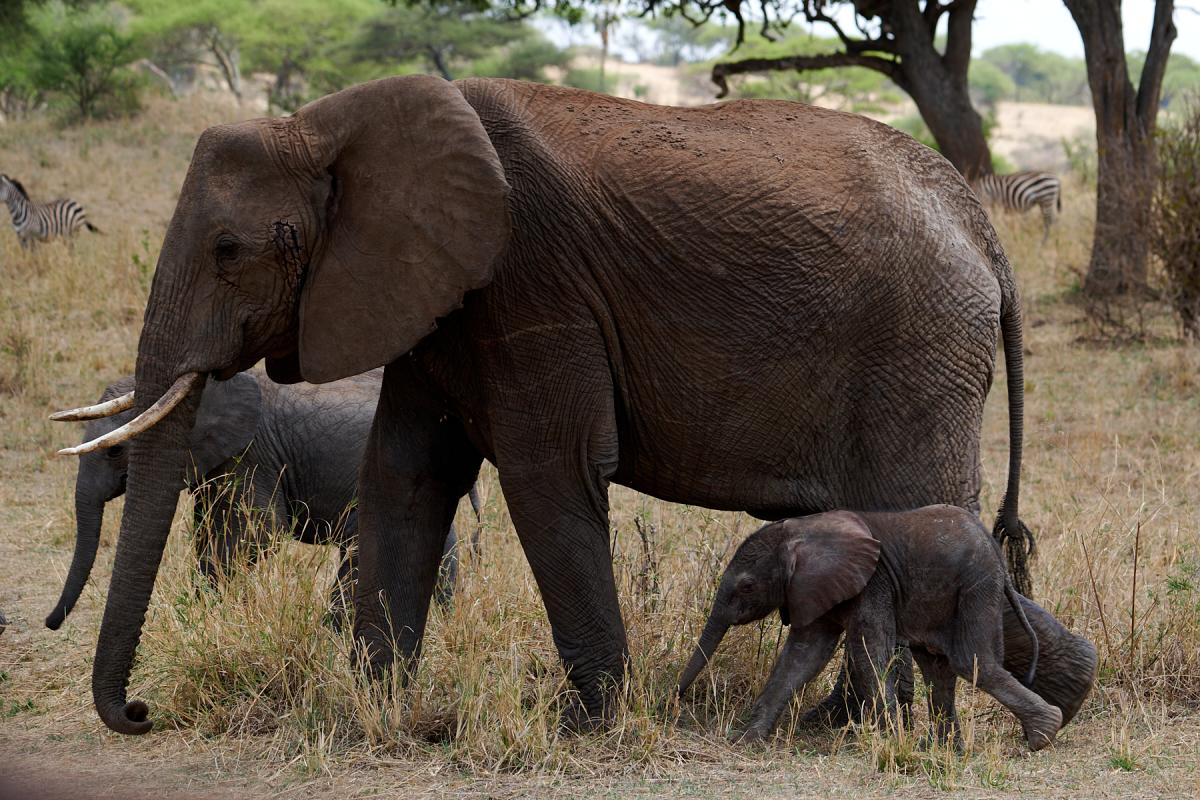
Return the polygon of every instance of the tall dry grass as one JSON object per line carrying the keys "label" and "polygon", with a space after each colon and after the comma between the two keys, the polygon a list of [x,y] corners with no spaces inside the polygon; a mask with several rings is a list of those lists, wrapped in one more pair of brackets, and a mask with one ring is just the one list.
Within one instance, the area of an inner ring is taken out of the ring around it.
{"label": "tall dry grass", "polygon": [[[1196,540],[1200,471],[1197,353],[1166,335],[1124,347],[1096,343],[1079,303],[1080,268],[1087,263],[1092,196],[1068,183],[1063,216],[1042,249],[1039,221],[1032,216],[996,221],[1022,283],[1027,323],[1027,440],[1022,514],[1040,537],[1035,573],[1037,599],[1098,645],[1102,661],[1099,687],[1058,745],[1030,760],[1021,754],[1014,721],[985,696],[965,688],[962,700],[967,752],[919,747],[924,711],[913,730],[892,733],[867,726],[836,735],[796,729],[797,713],[829,688],[828,673],[797,700],[771,747],[751,750],[726,744],[768,671],[782,636],[776,619],[734,630],[688,698],[675,700],[673,685],[698,632],[718,573],[735,545],[759,524],[745,515],[667,504],[620,487],[612,488],[612,551],[633,657],[628,684],[611,729],[587,737],[562,734],[557,720],[568,695],[544,611],[490,466],[480,478],[485,501],[481,555],[464,554],[455,602],[432,612],[422,663],[408,686],[366,684],[352,663],[349,640],[324,623],[335,552],[281,540],[278,553],[214,591],[197,579],[184,513],[168,545],[130,692],[149,701],[158,727],[152,737],[125,741],[102,732],[89,704],[90,661],[119,522],[119,501],[109,513],[95,574],[72,618],[58,634],[40,628],[70,561],[73,464],[49,455],[80,432],[45,420],[48,410],[93,400],[111,378],[131,371],[141,314],[160,240],[199,129],[231,117],[226,108],[158,102],[139,120],[60,131],[37,121],[0,127],[0,170],[20,177],[35,195],[71,194],[106,233],[22,252],[11,232],[0,233],[0,500],[6,525],[0,536],[0,606],[12,623],[0,643],[0,734],[47,758],[102,745],[128,759],[198,756],[214,777],[249,772],[262,781],[344,781],[369,773],[374,788],[412,786],[413,775],[443,787],[476,776],[503,777],[520,794],[557,780],[754,781],[812,767],[829,792],[929,788],[1000,792],[1078,780],[1079,769],[1133,775],[1131,789],[1174,785],[1194,752],[1172,732],[1200,729],[1200,558]],[[998,370],[983,434],[988,514],[1002,492],[1008,444],[1003,370]]]}

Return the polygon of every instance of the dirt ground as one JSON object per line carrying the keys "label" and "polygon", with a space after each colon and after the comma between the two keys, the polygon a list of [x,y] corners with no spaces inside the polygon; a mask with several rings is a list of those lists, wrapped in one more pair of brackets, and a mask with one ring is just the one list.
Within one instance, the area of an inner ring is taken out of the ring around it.
{"label": "dirt ground", "polygon": [[[90,706],[90,665],[120,517],[120,500],[112,505],[91,583],[65,627],[54,633],[41,625],[61,586],[71,555],[73,463],[52,454],[80,436],[76,426],[50,423],[49,411],[95,400],[103,384],[131,370],[149,278],[195,137],[204,126],[233,118],[227,106],[162,101],[136,120],[60,130],[43,120],[0,126],[0,170],[18,176],[36,194],[78,196],[105,234],[23,253],[10,230],[0,231],[0,609],[10,622],[0,639],[0,798],[61,798],[606,797],[1194,798],[1200,790],[1200,357],[1152,307],[1141,337],[1104,338],[1084,314],[1078,286],[1090,243],[1092,197],[1087,188],[1068,183],[1064,213],[1045,248],[1035,219],[1001,218],[997,223],[1019,276],[1026,310],[1027,432],[1022,515],[1039,534],[1035,597],[1097,645],[1102,661],[1099,685],[1079,716],[1047,751],[1029,755],[1019,744],[1014,723],[987,698],[964,688],[962,705],[968,745],[964,754],[918,748],[919,731],[893,736],[867,728],[836,734],[795,730],[792,715],[771,745],[751,750],[726,743],[773,659],[779,623],[738,630],[707,672],[707,684],[678,704],[671,687],[698,630],[711,582],[729,548],[756,527],[744,516],[675,506],[615,486],[611,492],[615,562],[634,656],[630,694],[609,733],[577,737],[557,732],[562,682],[539,598],[513,531],[492,469],[483,471],[483,553],[465,559],[455,603],[432,618],[422,668],[407,691],[386,699],[359,682],[346,657],[347,642],[321,623],[333,555],[321,549],[292,544],[219,592],[198,592],[184,524],[171,537],[130,690],[150,702],[156,727],[148,737],[124,738],[106,731]],[[1003,371],[998,368],[984,430],[985,506],[990,516],[1002,490],[1008,442]],[[798,712],[829,684],[827,676],[795,705]]]}

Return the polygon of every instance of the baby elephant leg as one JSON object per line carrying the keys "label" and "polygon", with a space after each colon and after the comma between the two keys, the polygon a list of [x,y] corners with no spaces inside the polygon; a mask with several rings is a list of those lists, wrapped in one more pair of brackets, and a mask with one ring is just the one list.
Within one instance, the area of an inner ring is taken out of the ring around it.
{"label": "baby elephant leg", "polygon": [[846,642],[847,668],[852,691],[860,699],[867,714],[876,718],[886,713],[889,724],[896,723],[895,670],[896,643],[897,639],[893,602],[885,593],[872,591],[873,586],[869,586],[860,601],[859,608],[852,623],[847,629]]}
{"label": "baby elephant leg", "polygon": [[340,561],[338,571],[330,593],[329,623],[333,630],[340,632],[348,618],[348,610],[347,606],[353,595],[353,586],[355,578],[355,568],[353,559],[348,546],[344,543],[339,546]]}
{"label": "baby elephant leg", "polygon": [[1052,744],[1062,724],[1063,715],[1061,711],[1021,684],[1003,665],[1003,625],[1001,612],[992,593],[968,593],[960,598],[958,628],[954,650],[950,655],[951,665],[956,673],[965,680],[971,681],[1011,711],[1019,720],[1030,749],[1036,751]]}
{"label": "baby elephant leg", "polygon": [[832,622],[819,620],[811,625],[791,628],[786,643],[775,664],[763,690],[753,704],[749,723],[738,739],[743,742],[756,742],[766,739],[772,732],[780,715],[796,691],[819,674],[832,657],[841,634],[840,628]]}
{"label": "baby elephant leg", "polygon": [[957,677],[948,660],[943,656],[934,655],[923,648],[913,646],[912,653],[928,687],[928,702],[933,740],[942,743],[953,742],[956,749],[961,750],[963,746],[956,711],[956,687]]}

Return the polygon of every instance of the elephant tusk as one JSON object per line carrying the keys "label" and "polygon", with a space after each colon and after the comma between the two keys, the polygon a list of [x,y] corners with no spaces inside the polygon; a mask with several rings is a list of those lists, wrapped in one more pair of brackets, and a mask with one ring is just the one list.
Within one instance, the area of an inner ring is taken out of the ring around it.
{"label": "elephant tusk", "polygon": [[109,417],[133,407],[134,403],[134,392],[130,391],[116,398],[94,405],[61,411],[51,414],[49,418],[54,421],[85,421]]}
{"label": "elephant tusk", "polygon": [[121,443],[152,427],[170,413],[172,409],[182,401],[197,383],[204,380],[204,373],[190,372],[179,377],[169,389],[153,404],[133,420],[91,441],[58,451],[58,455],[80,455],[97,451]]}

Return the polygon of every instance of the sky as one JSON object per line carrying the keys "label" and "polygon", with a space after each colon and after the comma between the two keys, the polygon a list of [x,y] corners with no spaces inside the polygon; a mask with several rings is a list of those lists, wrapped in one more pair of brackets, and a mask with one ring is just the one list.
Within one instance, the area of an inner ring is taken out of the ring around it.
{"label": "sky", "polygon": [[[973,34],[973,51],[976,56],[989,48],[1003,44],[1026,42],[1067,56],[1082,57],[1083,49],[1078,31],[1062,0],[979,0]],[[1175,18],[1178,35],[1171,49],[1200,61],[1200,0],[1177,0]],[[1155,0],[1123,0],[1123,13],[1126,50],[1145,50],[1148,46]],[[553,22],[540,26],[560,46],[571,44],[599,44],[599,38],[590,24],[584,23],[571,28]],[[846,30],[854,30],[852,9],[847,4],[836,16]],[[812,29],[820,36],[831,36],[828,26],[818,25]],[[621,35],[618,31],[616,52],[628,59],[633,57],[620,46]]]}
{"label": "sky", "polygon": [[[1075,57],[1083,57],[1082,41],[1072,18],[1061,0],[980,0],[977,7],[973,36],[973,50],[976,55],[997,45],[1021,42],[1033,43],[1044,49]],[[1177,0],[1174,19],[1178,34],[1172,46],[1172,52],[1179,52],[1200,61],[1200,1]],[[1151,0],[1123,0],[1122,9],[1125,44],[1128,50],[1147,50],[1155,3]]]}

